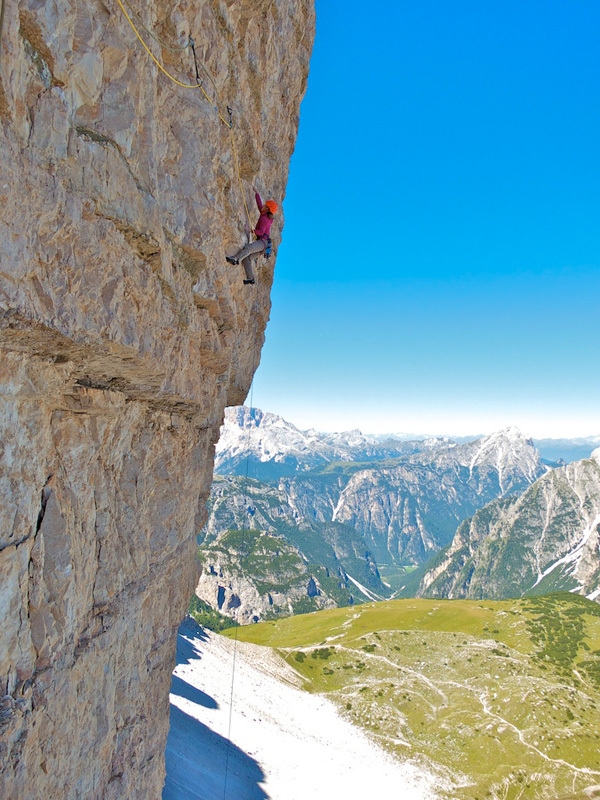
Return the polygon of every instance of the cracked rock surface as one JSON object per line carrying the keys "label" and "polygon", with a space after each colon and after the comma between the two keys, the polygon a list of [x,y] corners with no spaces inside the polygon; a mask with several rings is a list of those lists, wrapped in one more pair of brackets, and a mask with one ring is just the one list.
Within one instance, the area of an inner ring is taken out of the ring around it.
{"label": "cracked rock surface", "polygon": [[[256,286],[243,286],[243,270],[224,259],[244,241],[245,201],[255,224],[253,184],[265,195],[283,200],[314,33],[313,0],[156,0],[124,6],[159,61],[182,83],[196,82],[188,40],[193,35],[205,92],[179,87],[152,64],[116,1],[22,0],[6,6],[0,58],[0,700],[0,795],[4,798],[160,798],[176,632],[197,580],[195,532],[204,524],[216,441],[225,406],[242,403],[258,361],[270,308],[269,296],[275,259],[258,262]],[[280,241],[283,218],[278,214],[273,227],[275,252]],[[232,109],[233,130],[220,119],[215,104],[226,118]]]}

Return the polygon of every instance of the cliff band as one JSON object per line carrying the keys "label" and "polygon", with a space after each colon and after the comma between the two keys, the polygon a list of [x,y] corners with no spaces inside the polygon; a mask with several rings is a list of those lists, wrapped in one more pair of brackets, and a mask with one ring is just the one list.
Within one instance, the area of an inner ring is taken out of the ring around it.
{"label": "cliff band", "polygon": [[[226,264],[225,257],[244,243],[245,201],[255,224],[252,186],[279,201],[283,199],[314,34],[313,0],[132,0],[121,7],[117,0],[23,0],[6,4],[0,54],[0,343],[0,795],[4,798],[160,798],[176,632],[197,580],[196,533],[204,524],[216,441],[225,406],[243,403],[257,365],[269,312],[274,259],[258,261],[256,286],[243,286],[243,267]],[[154,64],[126,19],[125,9],[161,65],[181,83],[197,83],[189,36],[194,39],[203,91],[181,87]],[[273,229],[276,252],[283,220],[278,214]]]}

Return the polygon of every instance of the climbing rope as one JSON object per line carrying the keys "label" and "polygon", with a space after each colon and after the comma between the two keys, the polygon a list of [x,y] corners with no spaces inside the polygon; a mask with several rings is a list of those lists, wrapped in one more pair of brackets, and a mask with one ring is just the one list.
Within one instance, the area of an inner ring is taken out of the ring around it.
{"label": "climbing rope", "polygon": [[[232,151],[234,158],[234,164],[236,171],[247,218],[249,232],[252,227],[249,211],[242,185],[242,181],[238,154],[233,133],[232,109],[227,105],[227,110],[229,121],[225,123],[229,129]],[[194,39],[190,36],[189,43],[193,56],[196,74],[196,79],[200,84],[199,66],[196,52]],[[222,105],[220,94],[215,82],[206,67],[202,64],[203,69],[208,76],[213,86],[216,95]],[[219,111],[219,117],[223,119]]]}
{"label": "climbing rope", "polygon": [[[257,364],[257,333],[258,303],[255,299],[251,313],[254,322],[254,327],[252,339],[253,343],[252,372],[252,380],[250,388],[250,404],[249,406],[250,412],[253,408],[254,376]],[[248,494],[249,467],[250,453],[250,435],[251,429],[248,425],[246,437],[246,457],[244,481],[244,498],[248,516],[248,529],[250,529],[251,518],[250,509],[250,504]]]}
{"label": "climbing rope", "polygon": [[140,15],[131,5],[127,0],[123,0],[124,3],[134,16],[137,18],[139,26],[155,41],[164,49],[173,53],[185,51],[190,46],[189,42],[184,45],[178,45],[174,46],[167,43],[158,36],[149,28],[145,25]]}
{"label": "climbing rope", "polygon": [[[232,666],[230,700],[228,730],[225,767],[223,800],[226,800],[226,796],[231,739],[231,732],[233,707],[236,659],[238,638],[236,625],[235,631]],[[251,313],[254,320],[253,345],[252,374],[252,380],[250,388],[250,402],[249,409],[252,410],[253,406],[254,376],[256,368],[257,354],[257,319],[258,303],[255,299]],[[250,516],[248,495],[247,491],[248,483],[250,451],[249,443],[250,441],[250,427],[248,427],[246,438],[246,458],[244,482],[244,501],[248,516],[248,528],[250,531]]]}
{"label": "climbing rope", "polygon": [[[127,0],[116,0],[137,38],[149,56],[162,73],[178,86],[189,89],[200,89],[208,103],[216,110],[220,120],[229,130],[235,169],[244,206],[246,213],[249,231],[252,229],[251,219],[243,188],[239,159],[233,133],[232,109],[227,105],[227,119],[223,114],[218,104],[213,102],[205,90],[199,72],[199,67],[194,40],[190,37],[188,44],[180,49],[183,50],[190,46],[193,55],[196,73],[196,83],[192,84],[181,81],[171,74],[155,56],[144,40],[138,28],[124,6]],[[219,101],[221,100],[216,84],[206,67],[202,63],[202,68],[209,78]],[[162,46],[166,46],[156,35],[150,34]],[[149,34],[150,30],[144,25],[141,25]],[[127,3],[132,12],[139,16]],[[1,1],[4,6],[4,0]]]}
{"label": "climbing rope", "polygon": [[[248,229],[251,230],[252,226],[250,215],[243,188],[239,157],[233,133],[232,109],[227,105],[228,119],[222,114],[218,104],[214,103],[204,89],[200,75],[194,39],[190,36],[188,45],[179,49],[184,51],[189,46],[192,51],[195,66],[196,84],[191,84],[180,81],[167,70],[154,55],[144,40],[134,22],[124,6],[124,1],[139,20],[139,15],[134,11],[126,0],[116,0],[135,34],[149,56],[162,73],[177,85],[183,88],[194,89],[200,89],[206,99],[212,107],[216,109],[220,120],[225,124],[229,131],[234,164],[245,209],[248,223]],[[223,798],[226,798],[231,741],[231,732],[233,709],[237,644],[237,626],[236,626],[233,655],[227,744]],[[256,369],[257,355],[257,318],[258,304],[256,299],[251,314],[254,320],[252,370],[252,380],[250,388],[250,408],[253,408],[253,395],[254,373]],[[247,441],[247,453],[246,458],[244,499],[248,515],[248,529],[250,529],[250,516],[247,492],[250,453]],[[218,101],[222,103],[217,87],[206,67],[202,65],[212,84]],[[160,46],[166,46],[160,39],[152,34],[146,26],[140,24]],[[251,432],[248,428],[248,437]]]}
{"label": "climbing rope", "polygon": [[234,688],[234,684],[235,668],[237,648],[238,638],[236,625],[235,630],[233,654],[232,673],[229,715],[228,729],[226,755],[226,759],[224,777],[224,783],[223,800],[226,800],[227,784],[228,773],[231,742],[231,732]]}
{"label": "climbing rope", "polygon": [[[200,62],[201,67],[211,83],[213,87],[215,94],[221,105],[224,105],[218,88],[210,72],[204,64]],[[199,73],[199,65],[196,53],[194,40],[190,35],[189,40],[189,46],[192,50],[196,72],[196,78],[198,82],[202,82]],[[233,125],[232,120],[232,109],[227,105],[227,110],[229,117],[228,127],[231,129]]]}
{"label": "climbing rope", "polygon": [[[136,36],[148,54],[157,66],[168,78],[181,87],[185,88],[194,89],[198,88],[202,90],[209,103],[214,106],[211,100],[205,93],[201,83],[191,84],[180,81],[175,77],[169,73],[166,69],[154,55],[144,40],[135,24],[128,13],[122,1],[123,0],[117,0],[117,2],[124,14]],[[222,118],[224,123],[228,124],[225,119]]]}
{"label": "climbing rope", "polygon": [[128,0],[123,0],[124,3],[133,15],[137,18],[139,27],[143,29],[161,48],[173,53],[183,52],[190,46],[189,41],[185,44],[181,45],[173,45],[168,43],[160,37],[150,28],[146,26],[139,12],[135,10]]}

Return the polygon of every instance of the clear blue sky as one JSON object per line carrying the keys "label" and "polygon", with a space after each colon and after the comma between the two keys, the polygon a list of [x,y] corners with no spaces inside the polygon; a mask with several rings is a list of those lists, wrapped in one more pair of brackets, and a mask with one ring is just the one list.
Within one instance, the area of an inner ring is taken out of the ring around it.
{"label": "clear blue sky", "polygon": [[299,427],[338,430],[359,427],[365,432],[487,433],[514,424],[533,436],[600,434],[600,4],[595,0],[384,0],[375,5],[349,0],[317,0],[317,35],[284,207],[285,223],[276,269],[271,320],[253,392],[254,405],[284,416]]}

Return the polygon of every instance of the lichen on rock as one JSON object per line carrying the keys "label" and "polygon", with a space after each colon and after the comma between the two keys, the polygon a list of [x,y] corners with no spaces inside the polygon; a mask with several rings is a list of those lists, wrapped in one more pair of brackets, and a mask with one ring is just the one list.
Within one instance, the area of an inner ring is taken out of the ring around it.
{"label": "lichen on rock", "polygon": [[[7,5],[2,36],[0,102],[0,455],[0,796],[8,798],[159,798],[163,780],[170,674],[174,664],[175,634],[197,580],[195,533],[205,521],[215,443],[225,406],[242,403],[257,366],[269,312],[274,259],[259,264],[257,286],[243,286],[241,270],[224,259],[245,240],[246,203],[254,217],[252,185],[280,200],[284,197],[314,33],[313,0],[174,0],[124,5],[157,59],[183,83],[195,82],[195,69],[187,41],[193,36],[206,94],[176,85],[152,63],[117,3],[21,0]],[[231,132],[214,107],[226,104],[233,110]],[[275,251],[280,241],[282,217],[273,226]]]}

